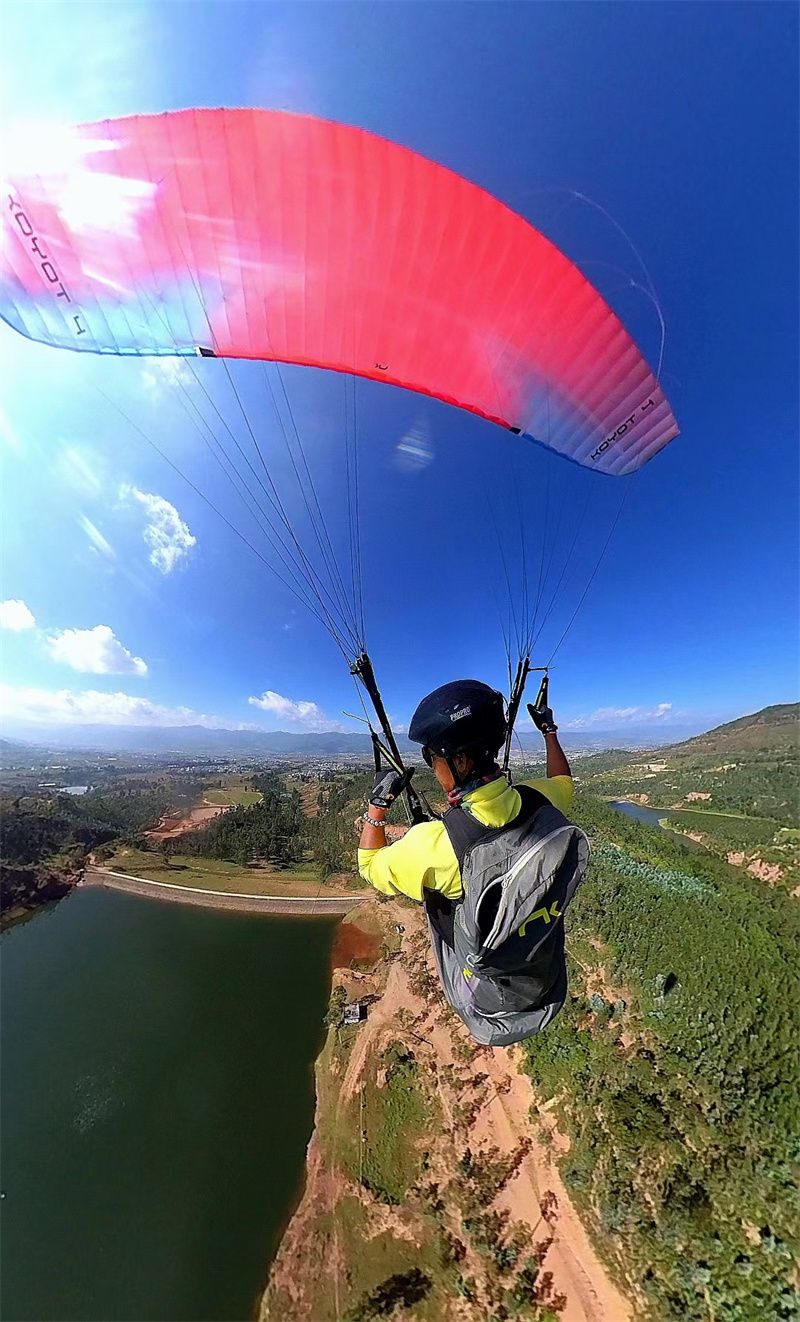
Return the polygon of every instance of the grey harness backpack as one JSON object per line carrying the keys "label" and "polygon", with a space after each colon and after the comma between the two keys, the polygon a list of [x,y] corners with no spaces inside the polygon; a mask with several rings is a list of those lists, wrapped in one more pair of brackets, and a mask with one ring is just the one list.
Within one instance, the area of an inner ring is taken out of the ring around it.
{"label": "grey harness backpack", "polygon": [[477,1041],[493,1046],[506,1046],[543,1030],[563,1006],[567,991],[563,916],[585,874],[590,853],[588,838],[539,792],[524,785],[517,787],[522,803],[518,816],[502,828],[486,827],[461,807],[451,808],[442,817],[461,870],[463,898],[453,902],[435,891],[425,891],[424,896],[433,947],[446,998]]}

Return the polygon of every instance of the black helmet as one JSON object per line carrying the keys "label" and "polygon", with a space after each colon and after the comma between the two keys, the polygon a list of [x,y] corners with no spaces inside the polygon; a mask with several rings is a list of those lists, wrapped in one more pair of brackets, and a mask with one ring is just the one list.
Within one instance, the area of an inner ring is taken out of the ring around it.
{"label": "black helmet", "polygon": [[408,734],[411,740],[444,757],[449,757],[459,752],[473,749],[488,753],[494,757],[505,739],[507,726],[503,694],[480,681],[465,679],[445,684],[426,696],[419,704],[412,718]]}

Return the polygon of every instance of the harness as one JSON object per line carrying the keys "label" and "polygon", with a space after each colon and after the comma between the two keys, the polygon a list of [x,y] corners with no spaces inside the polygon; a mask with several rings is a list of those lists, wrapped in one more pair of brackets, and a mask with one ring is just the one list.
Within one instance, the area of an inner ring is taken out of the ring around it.
{"label": "harness", "polygon": [[423,894],[434,955],[447,1000],[476,1040],[494,1046],[507,1045],[543,1030],[562,1007],[567,993],[563,916],[583,878],[589,858],[589,844],[585,835],[539,791],[519,785],[520,809],[511,821],[499,827],[485,826],[461,807],[453,807],[441,817],[461,871],[462,897],[452,901],[437,891],[425,890]]}
{"label": "harness", "polygon": [[[498,827],[492,827],[482,823],[460,804],[451,806],[441,817],[457,860],[463,888],[465,884],[464,866],[467,856],[474,846],[481,842],[495,839],[510,829],[524,824],[544,805],[549,804],[549,800],[539,791],[525,785],[515,786],[522,801],[518,814],[508,822]],[[453,900],[436,890],[425,890],[423,897],[430,922],[448,946],[453,947],[453,928],[456,909],[463,901],[463,897]]]}

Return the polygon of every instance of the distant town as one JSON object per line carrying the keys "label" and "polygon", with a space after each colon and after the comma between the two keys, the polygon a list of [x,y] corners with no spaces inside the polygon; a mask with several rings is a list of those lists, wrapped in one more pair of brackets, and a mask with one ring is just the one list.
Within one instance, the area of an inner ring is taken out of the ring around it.
{"label": "distant town", "polygon": [[48,760],[53,756],[40,750],[3,747],[0,768],[0,789],[9,792],[29,793],[35,790],[80,796],[121,779],[146,778],[160,775],[174,777],[251,776],[267,765],[273,770],[284,773],[289,781],[304,783],[331,780],[341,773],[372,763],[367,753],[359,752],[334,758],[267,754],[246,758],[152,754],[114,754],[77,752],[62,755],[56,760]]}
{"label": "distant town", "polygon": [[[98,748],[87,747],[87,732],[80,730],[74,747],[69,746],[63,731],[55,741],[0,738],[0,789],[5,791],[67,793],[78,796],[121,779],[145,776],[202,776],[227,775],[250,776],[265,767],[286,774],[289,779],[301,783],[332,779],[340,773],[373,765],[370,740],[359,734],[309,734],[202,731],[192,726],[189,730],[119,730],[119,746],[114,748],[115,730],[111,727],[97,732]],[[599,733],[585,734],[565,732],[562,741],[573,757],[586,757],[612,749],[646,752],[660,746],[658,739]],[[525,730],[512,750],[511,761],[518,766],[535,764],[539,761],[540,743]],[[419,760],[417,748],[401,735],[397,740],[410,761]],[[210,743],[223,743],[219,750],[191,748],[201,734],[209,736]],[[253,748],[237,748],[238,743],[254,743]],[[168,738],[177,746],[164,747]],[[153,748],[145,748],[151,734]]]}

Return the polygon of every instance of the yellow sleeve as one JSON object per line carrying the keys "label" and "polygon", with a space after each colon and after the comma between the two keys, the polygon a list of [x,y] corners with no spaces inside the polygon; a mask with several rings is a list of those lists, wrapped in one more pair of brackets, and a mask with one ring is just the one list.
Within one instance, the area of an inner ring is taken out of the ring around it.
{"label": "yellow sleeve", "polygon": [[543,794],[560,811],[567,814],[572,804],[574,796],[574,786],[572,777],[565,775],[533,780],[526,783]]}
{"label": "yellow sleeve", "polygon": [[401,894],[421,902],[423,888],[438,890],[450,898],[459,898],[462,893],[458,864],[445,829],[438,820],[416,824],[398,841],[379,850],[358,850],[358,868],[361,876],[377,890],[388,895]]}

